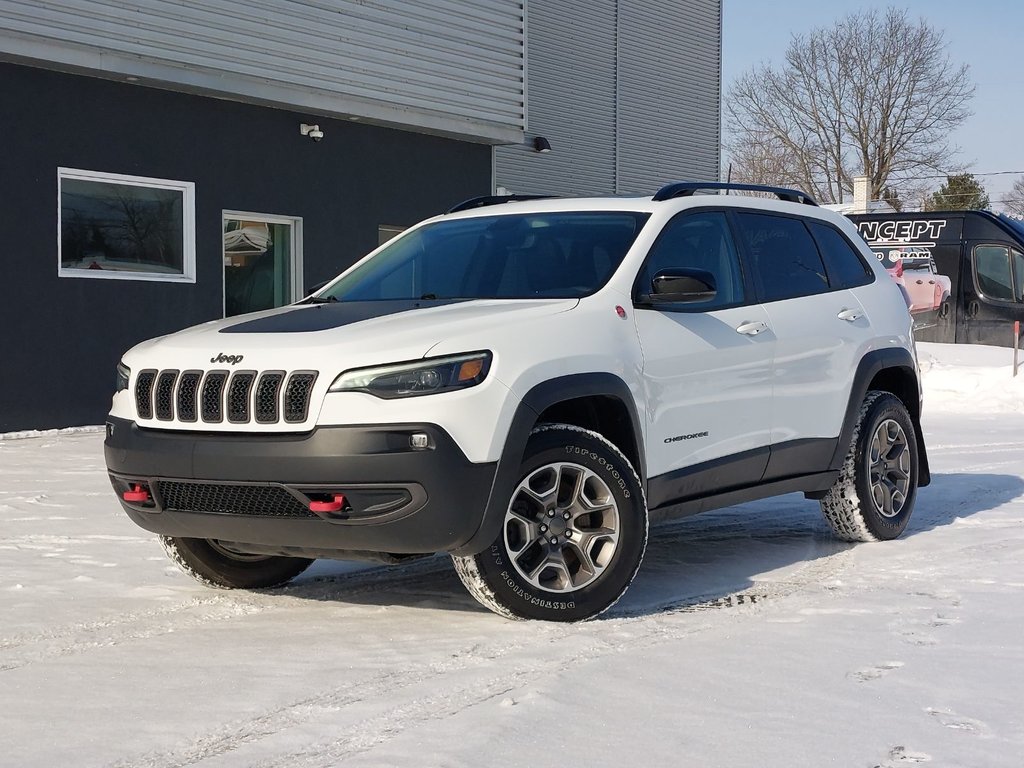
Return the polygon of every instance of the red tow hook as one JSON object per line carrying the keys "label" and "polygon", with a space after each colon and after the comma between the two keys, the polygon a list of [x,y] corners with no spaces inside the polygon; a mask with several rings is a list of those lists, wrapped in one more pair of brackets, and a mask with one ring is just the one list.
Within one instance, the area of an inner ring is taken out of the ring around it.
{"label": "red tow hook", "polygon": [[131,490],[123,492],[122,496],[125,501],[136,503],[145,503],[151,501],[151,497],[149,491],[145,489],[139,484],[134,484]]}
{"label": "red tow hook", "polygon": [[341,511],[345,504],[345,497],[341,494],[335,494],[332,501],[310,501],[309,510],[315,513],[331,513]]}

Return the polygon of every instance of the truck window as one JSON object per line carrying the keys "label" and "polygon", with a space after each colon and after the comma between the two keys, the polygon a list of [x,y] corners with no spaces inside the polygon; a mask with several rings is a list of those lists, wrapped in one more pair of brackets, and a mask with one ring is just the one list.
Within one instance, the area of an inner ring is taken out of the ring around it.
{"label": "truck window", "polygon": [[1007,301],[1020,301],[1021,293],[1019,283],[1015,291],[1011,262],[1010,249],[1005,246],[991,245],[980,245],[975,248],[974,254],[976,283],[979,293],[991,299]]}

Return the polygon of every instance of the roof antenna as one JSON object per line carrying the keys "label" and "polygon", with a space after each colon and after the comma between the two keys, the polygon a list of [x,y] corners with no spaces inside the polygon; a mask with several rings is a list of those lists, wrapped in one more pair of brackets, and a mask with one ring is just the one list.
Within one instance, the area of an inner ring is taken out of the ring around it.
{"label": "roof antenna", "polygon": [[[725,183],[730,184],[731,182],[732,162],[730,162],[728,167],[727,174],[727,179]],[[727,195],[729,194],[729,190],[730,189],[726,188],[725,193]]]}

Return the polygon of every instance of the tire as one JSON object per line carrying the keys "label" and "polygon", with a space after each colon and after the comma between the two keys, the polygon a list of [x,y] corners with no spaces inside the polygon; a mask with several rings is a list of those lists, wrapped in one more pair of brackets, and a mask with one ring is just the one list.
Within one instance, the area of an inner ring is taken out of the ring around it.
{"label": "tire", "polygon": [[186,573],[199,582],[209,587],[225,589],[258,589],[279,586],[290,581],[309,567],[314,560],[281,556],[247,554],[234,551],[213,540],[161,536],[160,540],[168,556]]}
{"label": "tire", "polygon": [[903,533],[912,514],[917,493],[918,473],[918,454],[915,428],[905,405],[895,396],[887,392],[869,391],[861,407],[850,448],[838,479],[820,503],[825,518],[838,538],[853,542],[888,540],[895,539]]}
{"label": "tire", "polygon": [[487,551],[468,557],[453,556],[456,571],[466,588],[483,606],[507,618],[570,622],[593,618],[613,606],[629,586],[641,563],[648,536],[648,516],[641,483],[629,461],[613,444],[597,433],[564,423],[537,426],[529,439],[515,489],[509,498],[501,531]]}

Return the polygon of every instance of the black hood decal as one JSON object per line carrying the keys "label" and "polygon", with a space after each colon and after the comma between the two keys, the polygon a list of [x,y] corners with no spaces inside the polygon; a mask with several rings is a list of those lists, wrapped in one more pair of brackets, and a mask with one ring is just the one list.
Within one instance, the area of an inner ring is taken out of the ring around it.
{"label": "black hood decal", "polygon": [[469,299],[449,299],[445,300],[394,300],[335,302],[297,306],[292,310],[267,317],[246,321],[220,329],[219,333],[297,333],[327,330],[384,316],[463,302]]}

